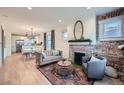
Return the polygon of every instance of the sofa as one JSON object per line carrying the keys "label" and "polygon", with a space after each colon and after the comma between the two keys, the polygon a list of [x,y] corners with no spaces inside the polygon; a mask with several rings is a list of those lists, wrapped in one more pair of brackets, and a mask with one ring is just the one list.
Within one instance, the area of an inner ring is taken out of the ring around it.
{"label": "sofa", "polygon": [[101,80],[104,76],[106,65],[107,61],[106,58],[98,56],[94,57],[96,58],[90,59],[95,56],[85,56],[83,57],[82,58],[82,62],[83,70],[86,74],[89,80],[90,79]]}
{"label": "sofa", "polygon": [[42,51],[40,54],[40,61],[39,65],[41,66],[45,65],[56,62],[62,60],[62,51],[58,50],[44,50],[46,51]]}

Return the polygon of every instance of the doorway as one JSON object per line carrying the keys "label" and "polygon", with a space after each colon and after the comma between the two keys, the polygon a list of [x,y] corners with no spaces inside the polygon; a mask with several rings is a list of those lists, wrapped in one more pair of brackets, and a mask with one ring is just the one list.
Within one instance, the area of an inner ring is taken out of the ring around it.
{"label": "doorway", "polygon": [[23,44],[24,44],[24,40],[16,40],[16,53],[17,53],[21,52]]}

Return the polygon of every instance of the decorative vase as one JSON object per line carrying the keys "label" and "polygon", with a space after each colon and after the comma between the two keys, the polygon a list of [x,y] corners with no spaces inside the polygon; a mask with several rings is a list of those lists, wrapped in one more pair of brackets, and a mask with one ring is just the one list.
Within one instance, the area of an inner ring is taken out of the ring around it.
{"label": "decorative vase", "polygon": [[63,64],[66,64],[66,61],[63,61]]}

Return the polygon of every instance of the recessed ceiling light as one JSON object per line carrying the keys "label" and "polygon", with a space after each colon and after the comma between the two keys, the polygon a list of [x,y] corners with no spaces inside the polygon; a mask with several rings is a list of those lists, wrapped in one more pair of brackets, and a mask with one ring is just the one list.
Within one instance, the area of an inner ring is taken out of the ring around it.
{"label": "recessed ceiling light", "polygon": [[87,7],[87,9],[90,9],[92,7]]}
{"label": "recessed ceiling light", "polygon": [[29,9],[27,10],[32,10],[32,8],[30,7],[26,7]]}
{"label": "recessed ceiling light", "polygon": [[58,20],[59,23],[63,22],[61,21],[63,20]]}

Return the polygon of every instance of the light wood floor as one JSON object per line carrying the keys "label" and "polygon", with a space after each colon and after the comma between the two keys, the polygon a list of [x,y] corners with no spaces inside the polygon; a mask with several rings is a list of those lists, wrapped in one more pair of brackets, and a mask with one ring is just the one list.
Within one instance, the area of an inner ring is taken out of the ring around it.
{"label": "light wood floor", "polygon": [[[36,67],[35,60],[32,60],[24,61],[22,55],[20,54],[13,54],[12,56],[7,58],[5,61],[5,62],[4,66],[0,67],[0,84],[11,85],[16,85],[14,84],[19,85],[51,85],[51,84],[45,77]],[[103,84],[107,85],[112,84],[110,85],[115,84],[124,84],[124,82],[122,82],[117,79],[112,79],[105,77],[104,79],[100,81],[97,81],[93,84],[98,85],[105,85]]]}
{"label": "light wood floor", "polygon": [[14,54],[10,57],[8,57],[5,61],[5,62],[4,66],[0,67],[0,84],[5,84],[10,85],[8,84],[12,85],[10,84],[14,85],[12,84],[21,85],[19,84],[24,85],[37,85],[41,84],[42,85],[47,85],[51,83],[39,72],[40,71],[36,68],[35,61],[36,60],[32,60],[24,61],[22,56],[20,55],[22,54]]}

